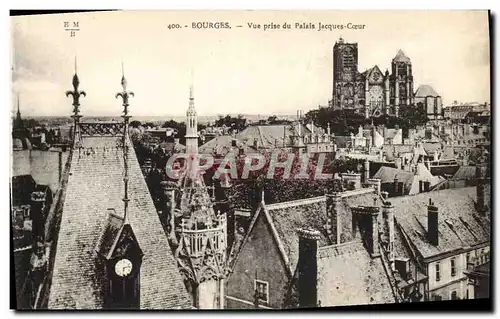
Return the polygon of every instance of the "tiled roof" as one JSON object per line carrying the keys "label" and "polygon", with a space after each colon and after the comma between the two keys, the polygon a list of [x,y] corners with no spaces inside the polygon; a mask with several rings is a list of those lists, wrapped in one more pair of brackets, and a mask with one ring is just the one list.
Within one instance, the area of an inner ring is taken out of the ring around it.
{"label": "tiled roof", "polygon": [[377,258],[372,259],[360,239],[345,244],[323,247],[319,248],[317,257],[318,265],[318,301],[323,307],[330,306],[336,306],[370,304],[394,303],[395,299],[392,293],[391,285],[383,267],[381,259]]}
{"label": "tiled roof", "polygon": [[[295,121],[293,124],[267,125],[256,125],[248,127],[237,135],[236,138],[241,142],[250,146],[253,146],[256,139],[259,147],[267,148],[282,147],[284,142],[285,145],[290,144],[290,136],[293,136],[297,130],[298,125]],[[305,125],[301,124],[302,134],[307,134],[311,132]]]}
{"label": "tiled roof", "polygon": [[452,180],[471,180],[475,179],[476,175],[476,167],[474,166],[461,166],[452,178]]}
{"label": "tiled roof", "polygon": [[[319,246],[323,246],[332,244],[327,236],[325,227],[326,223],[326,196],[293,201],[268,205],[266,206],[288,259],[290,263],[290,269],[294,270],[298,261],[298,248],[299,239],[297,232],[297,228],[315,229],[320,232]],[[365,205],[368,203],[373,203],[374,189],[363,189],[359,191],[345,192],[343,195],[341,204],[339,208],[339,214],[341,229],[341,243],[349,241],[353,238],[352,229],[352,214],[349,208],[350,206]]]}
{"label": "tiled roof", "polygon": [[377,178],[381,179],[381,183],[390,183],[394,182],[395,177],[397,177],[398,181],[404,183],[406,189],[412,186],[411,185],[415,176],[414,173],[386,166],[382,166],[376,173],[372,178]]}
{"label": "tiled roof", "polygon": [[[421,255],[425,258],[459,249],[464,247],[477,245],[486,242],[490,239],[490,223],[488,215],[482,216],[477,213],[475,208],[476,194],[476,188],[474,187],[441,190],[429,193],[423,193],[410,196],[395,197],[390,199],[395,208],[395,220],[403,229],[410,240],[419,251]],[[434,246],[429,242],[427,234],[427,206],[430,198],[439,210],[438,220],[439,242],[438,246]]]}
{"label": "tiled roof", "polygon": [[[107,217],[107,208],[113,208],[118,212],[123,211],[123,149],[118,146],[120,137],[85,137],[83,141],[83,149],[73,151],[70,174],[67,187],[58,240],[48,304],[48,309],[102,309],[102,284],[99,279],[99,270],[96,264],[97,258],[96,247]],[[140,276],[140,295],[141,309],[152,309],[190,308],[191,302],[178,269],[140,169],[133,147],[129,146],[129,221],[140,247],[144,254]]]}

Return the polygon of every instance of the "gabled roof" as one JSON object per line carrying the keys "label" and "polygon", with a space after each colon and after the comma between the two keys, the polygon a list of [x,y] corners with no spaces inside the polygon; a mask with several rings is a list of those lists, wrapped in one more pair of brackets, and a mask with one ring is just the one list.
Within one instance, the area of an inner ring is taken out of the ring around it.
{"label": "gabled roof", "polygon": [[[83,148],[73,150],[71,166],[59,231],[48,303],[48,309],[100,309],[103,305],[102,292],[103,286],[97,261],[98,257],[95,249],[102,231],[102,226],[107,217],[107,208],[113,208],[118,212],[123,210],[123,172],[124,168],[123,149],[120,145],[121,137],[84,137],[82,140]],[[191,308],[191,299],[185,288],[179,271],[141,171],[133,147],[129,146],[129,198],[128,219],[144,255],[141,267],[140,300],[142,309]]]}
{"label": "gabled roof", "polygon": [[408,63],[412,62],[410,60],[400,48],[397,53],[395,57],[394,57],[392,61],[395,62],[401,62]]}
{"label": "gabled roof", "polygon": [[[271,227],[274,236],[285,263],[290,271],[290,275],[294,274],[298,260],[298,248],[299,238],[297,234],[297,229],[302,228],[317,229],[320,233],[319,247],[333,244],[328,237],[325,229],[326,221],[326,196],[311,198],[279,203],[268,205],[262,202],[254,215],[246,236],[241,246],[241,250],[245,247],[246,239],[251,232],[256,221],[261,214],[265,214],[267,221]],[[339,208],[339,215],[341,227],[341,243],[350,241],[353,237],[351,206],[373,204],[373,197],[376,196],[374,189],[370,188],[356,190],[343,192],[341,204]],[[234,262],[237,263],[237,255]]]}
{"label": "gabled roof", "polygon": [[394,303],[395,301],[387,274],[386,274],[380,258],[372,259],[360,239],[358,239],[344,244],[319,248],[317,257],[318,265],[318,279],[317,283],[318,295],[318,302],[320,302],[322,307],[369,304],[373,304]]}
{"label": "gabled roof", "polygon": [[[484,244],[490,240],[490,220],[488,215],[482,216],[477,213],[475,208],[476,194],[476,187],[468,187],[466,188],[447,189],[428,193],[422,193],[414,195],[391,198],[391,202],[395,207],[395,218],[396,224],[400,225],[409,239],[423,257],[427,258],[446,253],[466,247]],[[430,199],[432,199],[434,206],[438,207],[439,211],[438,219],[439,245],[435,246],[429,242],[427,234],[427,207]]]}
{"label": "gabled roof", "polygon": [[415,97],[419,97],[424,98],[428,96],[436,97],[440,96],[434,89],[432,86],[428,85],[420,85],[415,93]]}

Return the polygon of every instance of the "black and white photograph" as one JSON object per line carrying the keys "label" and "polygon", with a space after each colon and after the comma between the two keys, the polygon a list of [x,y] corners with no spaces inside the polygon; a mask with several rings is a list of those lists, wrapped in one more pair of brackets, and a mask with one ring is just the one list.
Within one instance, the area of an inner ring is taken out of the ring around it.
{"label": "black and white photograph", "polygon": [[18,310],[240,310],[343,309],[451,309],[491,307],[492,163],[490,12],[485,10],[413,11],[221,11],[127,10],[10,15],[11,98],[10,117],[10,246],[11,308]]}

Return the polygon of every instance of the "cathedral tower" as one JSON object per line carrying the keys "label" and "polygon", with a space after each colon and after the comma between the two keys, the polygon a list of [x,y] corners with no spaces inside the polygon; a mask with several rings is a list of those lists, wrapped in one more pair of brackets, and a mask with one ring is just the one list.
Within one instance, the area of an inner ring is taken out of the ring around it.
{"label": "cathedral tower", "polygon": [[333,50],[333,59],[334,63],[333,74],[333,84],[332,105],[334,109],[354,108],[359,104],[364,105],[364,81],[358,71],[358,48],[357,43],[347,43],[341,37],[335,44]]}
{"label": "cathedral tower", "polygon": [[402,50],[399,50],[392,61],[391,98],[391,105],[394,106],[390,115],[398,116],[400,107],[409,106],[413,104],[413,81],[411,60],[406,56]]}

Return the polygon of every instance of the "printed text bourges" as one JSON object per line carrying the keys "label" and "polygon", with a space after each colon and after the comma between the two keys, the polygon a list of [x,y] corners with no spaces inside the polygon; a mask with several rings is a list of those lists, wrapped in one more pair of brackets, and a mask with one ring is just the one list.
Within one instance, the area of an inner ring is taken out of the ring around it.
{"label": "printed text bourges", "polygon": [[[308,22],[295,22],[291,23],[287,22],[281,23],[271,22],[262,24],[262,23],[247,22],[247,23],[240,25],[235,25],[236,28],[243,28],[266,31],[269,30],[290,30],[294,29],[299,30],[305,30],[330,31],[347,29],[348,30],[362,30],[368,27],[366,24],[355,23],[351,22],[345,23],[326,23],[320,22],[316,23]],[[182,29],[186,28],[197,29],[231,29],[234,27],[228,22],[193,22],[188,25],[176,24],[168,24],[167,28],[171,30],[174,29]]]}

